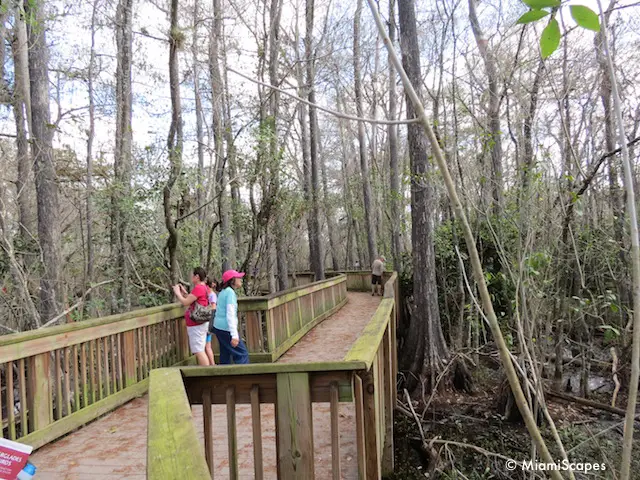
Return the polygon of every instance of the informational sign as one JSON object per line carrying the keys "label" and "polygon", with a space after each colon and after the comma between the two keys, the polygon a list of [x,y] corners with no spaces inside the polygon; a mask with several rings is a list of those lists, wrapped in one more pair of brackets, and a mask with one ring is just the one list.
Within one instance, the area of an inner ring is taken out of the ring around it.
{"label": "informational sign", "polygon": [[15,480],[19,473],[25,466],[30,455],[33,449],[33,447],[9,440],[0,438],[0,480]]}

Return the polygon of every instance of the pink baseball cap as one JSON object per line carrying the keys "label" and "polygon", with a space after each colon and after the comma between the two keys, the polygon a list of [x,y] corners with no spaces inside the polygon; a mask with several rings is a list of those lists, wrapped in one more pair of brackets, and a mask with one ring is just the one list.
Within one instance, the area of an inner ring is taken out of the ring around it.
{"label": "pink baseball cap", "polygon": [[222,282],[225,283],[229,281],[234,278],[241,278],[245,276],[245,273],[242,273],[235,270],[228,270],[223,273],[222,278]]}

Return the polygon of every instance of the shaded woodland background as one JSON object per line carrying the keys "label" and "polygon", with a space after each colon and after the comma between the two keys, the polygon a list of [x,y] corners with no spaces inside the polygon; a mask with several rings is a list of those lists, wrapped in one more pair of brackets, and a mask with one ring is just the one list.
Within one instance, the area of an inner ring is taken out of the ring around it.
{"label": "shaded woodland background", "polygon": [[[214,0],[210,2],[142,0],[36,1],[11,0],[0,7],[0,203],[0,329],[4,334],[171,302],[169,284],[189,280],[191,268],[201,264],[216,278],[228,267],[249,272],[246,294],[256,293],[261,282],[272,292],[288,288],[288,274],[311,269],[320,280],[328,270],[367,269],[380,253],[401,274],[405,316],[399,331],[402,377],[398,383],[429,406],[424,393],[449,386],[472,391],[482,365],[495,363],[495,343],[477,304],[478,288],[472,277],[467,246],[424,135],[417,124],[406,122],[415,116],[364,0]],[[529,9],[523,2],[465,0],[386,0],[375,3],[414,87],[421,96],[470,221],[502,333],[528,379],[546,378],[557,387],[588,397],[604,393],[593,378],[620,381],[622,398],[628,383],[632,318],[632,293],[625,195],[603,36],[577,27],[564,7],[556,13],[563,35],[559,50],[543,60],[537,44],[544,24],[518,25],[516,20]],[[640,163],[640,23],[637,2],[612,0],[603,5],[637,192]],[[617,391],[606,390],[604,402],[623,407]],[[505,390],[502,415],[514,410]]]}
{"label": "shaded woodland background", "polygon": [[[189,279],[190,269],[201,264],[215,276],[232,267],[249,272],[248,295],[264,279],[271,292],[288,288],[288,274],[311,269],[320,280],[326,270],[367,268],[380,253],[402,274],[407,320],[400,330],[402,361],[408,387],[433,389],[459,351],[476,365],[493,340],[475,303],[476,291],[461,231],[423,136],[404,120],[414,115],[363,0],[213,0],[209,2],[143,0],[12,1],[0,9],[0,150],[2,157],[0,204],[0,327],[7,333],[170,302],[169,284]],[[527,7],[519,2],[449,0],[422,2],[387,0],[377,4],[409,76],[421,94],[473,228],[496,312],[514,355],[524,343],[541,359],[581,358],[580,394],[588,396],[591,365],[628,364],[632,307],[625,197],[602,35],[578,28],[563,8],[557,15],[564,33],[560,49],[544,61],[537,46],[542,25],[516,25]],[[613,0],[604,5],[636,185],[638,180],[640,132],[640,24],[637,4]],[[545,374],[564,384],[563,362],[557,360]],[[467,381],[462,366],[451,382]]]}

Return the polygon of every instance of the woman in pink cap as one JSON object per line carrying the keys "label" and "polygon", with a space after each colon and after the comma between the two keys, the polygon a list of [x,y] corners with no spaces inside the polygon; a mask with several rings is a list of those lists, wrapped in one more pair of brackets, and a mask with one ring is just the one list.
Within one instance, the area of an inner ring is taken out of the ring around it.
{"label": "woman in pink cap", "polygon": [[242,278],[246,274],[233,270],[228,270],[223,273],[222,280],[222,289],[218,296],[217,307],[214,319],[213,332],[215,334],[220,346],[220,364],[230,364],[232,359],[234,364],[245,364],[249,363],[249,359],[248,352],[244,343],[239,337],[238,328],[238,304],[236,290],[242,286]]}

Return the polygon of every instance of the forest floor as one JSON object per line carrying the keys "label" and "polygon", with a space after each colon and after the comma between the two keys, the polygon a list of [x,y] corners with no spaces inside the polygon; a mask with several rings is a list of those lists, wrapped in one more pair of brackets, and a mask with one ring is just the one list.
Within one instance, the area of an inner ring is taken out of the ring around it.
{"label": "forest floor", "polygon": [[[445,391],[435,395],[422,422],[425,438],[428,443],[435,439],[430,456],[423,447],[417,423],[409,412],[396,411],[394,436],[395,444],[395,473],[387,480],[432,479],[514,479],[549,478],[542,471],[536,477],[517,468],[509,470],[506,457],[520,461],[531,458],[531,441],[524,424],[506,421],[497,411],[498,397],[502,376],[499,371],[480,366],[474,373],[475,392],[471,394]],[[599,465],[603,470],[590,472],[574,471],[576,479],[609,479],[618,478],[613,468],[618,468],[622,451],[623,418],[619,415],[559,400],[546,398],[549,410],[571,462]],[[559,462],[562,458],[548,426],[543,423],[541,431],[554,459]],[[634,451],[632,462],[632,478],[640,479],[640,455]],[[610,393],[594,394],[591,399],[607,404],[612,400]],[[626,406],[626,398],[618,397],[617,406]],[[421,411],[419,401],[415,411],[420,417]],[[636,436],[640,433],[636,422]]]}

